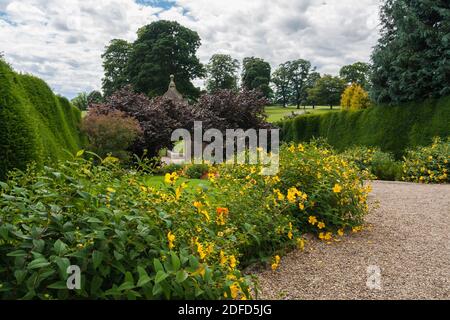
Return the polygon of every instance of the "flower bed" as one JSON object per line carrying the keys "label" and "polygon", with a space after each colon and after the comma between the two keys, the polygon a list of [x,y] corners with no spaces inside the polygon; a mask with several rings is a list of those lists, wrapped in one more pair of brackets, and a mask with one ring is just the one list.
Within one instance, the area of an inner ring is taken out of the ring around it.
{"label": "flower bed", "polygon": [[[125,170],[114,158],[106,157],[99,165],[84,159],[81,152],[70,161],[40,170],[31,168],[25,173],[14,173],[6,183],[0,183],[0,298],[78,299],[246,299],[250,298],[251,278],[240,273],[243,266],[259,261],[270,263],[275,270],[280,262],[279,254],[296,246],[303,247],[304,241],[300,232],[313,231],[325,240],[343,232],[345,228],[358,228],[367,209],[366,200],[367,189],[361,186],[362,177],[356,169],[331,152],[315,145],[298,146],[282,147],[280,174],[276,176],[260,176],[260,167],[245,165],[221,165],[210,168],[209,183],[189,187],[189,182],[181,182],[177,173],[167,173],[163,187],[157,188],[147,183],[148,177],[143,171]],[[78,265],[81,270],[81,290],[68,290],[66,284],[68,265]]]}

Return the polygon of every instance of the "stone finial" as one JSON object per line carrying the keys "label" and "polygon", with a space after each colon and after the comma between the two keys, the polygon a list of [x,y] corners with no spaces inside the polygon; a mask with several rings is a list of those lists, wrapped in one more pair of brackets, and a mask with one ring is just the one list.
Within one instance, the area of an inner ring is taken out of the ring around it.
{"label": "stone finial", "polygon": [[176,100],[185,102],[184,98],[183,97],[178,91],[176,88],[176,85],[174,79],[174,74],[170,75],[170,80],[169,87],[167,91],[163,96],[172,100]]}

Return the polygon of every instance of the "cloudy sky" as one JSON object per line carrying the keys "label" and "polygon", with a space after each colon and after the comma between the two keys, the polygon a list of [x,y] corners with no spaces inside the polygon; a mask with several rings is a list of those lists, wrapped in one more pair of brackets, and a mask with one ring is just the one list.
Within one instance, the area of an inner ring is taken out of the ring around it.
{"label": "cloudy sky", "polygon": [[240,60],[247,56],[257,56],[266,59],[274,67],[287,60],[302,58],[310,60],[320,72],[336,74],[341,66],[358,61],[369,61],[370,53],[378,38],[378,15],[380,0],[168,0],[164,1],[152,0],[0,0],[0,50],[16,70],[32,73],[46,80],[55,91],[71,98],[79,92],[100,89],[103,71],[100,56],[111,39],[120,38],[132,41],[136,38],[136,29],[158,19],[175,20],[199,33],[203,43],[198,53],[201,61],[206,63],[213,53],[227,53]]}

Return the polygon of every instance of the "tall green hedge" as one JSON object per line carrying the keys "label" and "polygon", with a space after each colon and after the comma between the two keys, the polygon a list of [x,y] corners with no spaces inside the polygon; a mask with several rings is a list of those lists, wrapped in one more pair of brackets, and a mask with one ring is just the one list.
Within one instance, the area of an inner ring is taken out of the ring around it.
{"label": "tall green hedge", "polygon": [[66,99],[55,95],[44,81],[33,76],[19,74],[13,71],[9,65],[0,60],[0,179],[4,179],[8,171],[14,168],[25,169],[30,162],[34,162],[38,165],[42,165],[48,161],[60,159],[67,157],[65,150],[74,152],[82,148],[85,140],[79,131],[79,124],[81,120],[81,112]]}
{"label": "tall green hedge", "polygon": [[422,145],[430,145],[434,136],[446,137],[450,135],[450,96],[436,100],[429,100],[419,103],[412,103],[396,106],[378,106],[358,111],[345,111],[334,113],[317,114],[300,116],[294,119],[279,122],[278,125],[281,129],[281,140],[286,141],[308,141],[315,137],[322,137],[327,139],[329,143],[337,149],[342,150],[354,145],[375,146],[380,147],[383,151],[392,152],[396,157],[400,157],[407,148]]}

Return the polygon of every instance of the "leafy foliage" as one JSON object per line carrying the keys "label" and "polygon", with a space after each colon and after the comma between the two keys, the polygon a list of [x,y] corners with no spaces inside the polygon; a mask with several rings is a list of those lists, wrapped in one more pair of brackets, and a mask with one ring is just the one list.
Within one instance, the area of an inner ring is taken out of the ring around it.
{"label": "leafy foliage", "polygon": [[105,113],[100,106],[94,106],[90,108],[87,116],[83,118],[81,126],[83,131],[88,137],[90,142],[89,149],[102,157],[104,157],[110,154],[121,159],[126,160],[129,156],[127,150],[137,138],[142,135],[142,130],[137,120],[128,116],[123,112],[118,110],[108,110]]}
{"label": "leafy foliage", "polygon": [[436,137],[430,146],[422,147],[408,150],[404,158],[403,169],[403,180],[424,183],[449,183],[450,181],[449,175],[450,167],[450,138],[443,140],[438,137]]}
{"label": "leafy foliage", "polygon": [[343,112],[299,116],[292,120],[283,121],[278,124],[281,129],[281,140],[301,142],[320,137],[325,138],[332,146],[341,151],[355,145],[361,145],[371,147],[379,147],[382,151],[392,153],[397,159],[401,158],[406,149],[430,144],[435,136],[445,138],[449,136],[450,128],[450,97],[426,101],[425,102],[404,104],[396,106],[379,106],[353,112]]}
{"label": "leafy foliage", "polygon": [[381,180],[395,181],[401,179],[402,164],[398,161],[395,160],[392,154],[383,152],[378,148],[372,148],[361,146],[356,146],[346,150],[341,155],[350,162],[354,163],[360,170],[365,170],[373,174],[375,178]]}
{"label": "leafy foliage", "polygon": [[198,98],[200,91],[193,85],[191,81],[196,78],[204,76],[204,68],[197,57],[196,53],[201,43],[199,36],[196,32],[182,26],[177,22],[171,21],[159,20],[143,27],[138,30],[138,38],[133,44],[129,58],[128,73],[130,83],[137,92],[146,94],[151,97],[163,95],[167,89],[169,83],[170,75],[174,75],[177,82],[177,88],[185,97],[193,99]]}
{"label": "leafy foliage", "polygon": [[371,67],[369,64],[362,62],[357,62],[350,65],[343,66],[340,70],[339,74],[342,79],[349,85],[356,83],[361,86],[365,90],[369,90],[370,88]]}
{"label": "leafy foliage", "polygon": [[111,95],[116,91],[129,84],[128,66],[130,53],[133,46],[127,41],[120,39],[113,39],[106,48],[105,52],[102,54],[104,74],[104,78],[102,80],[102,87],[104,95],[107,97]]}
{"label": "leafy foliage", "polygon": [[237,90],[238,86],[237,83],[238,79],[237,72],[239,68],[239,64],[238,60],[234,59],[229,55],[223,54],[214,54],[211,58],[206,68],[208,76],[207,81],[207,89],[209,93],[214,93],[216,90],[223,89]]}
{"label": "leafy foliage", "polygon": [[274,98],[276,102],[281,102],[284,107],[286,107],[288,103],[291,96],[291,88],[290,83],[291,79],[290,75],[288,62],[280,64],[278,68],[273,72],[271,81],[275,84],[275,96]]}
{"label": "leafy foliage", "polygon": [[365,109],[370,106],[370,101],[368,92],[365,91],[362,86],[356,83],[354,83],[347,87],[342,95],[341,100],[341,108],[344,110],[356,110]]}
{"label": "leafy foliage", "polygon": [[82,111],[86,111],[88,107],[89,103],[88,98],[88,94],[84,92],[80,93],[75,97],[75,98],[71,100],[71,103],[80,110]]}
{"label": "leafy foliage", "polygon": [[242,82],[242,86],[244,89],[251,90],[256,89],[261,91],[265,97],[269,99],[272,95],[272,91],[270,87],[271,75],[271,67],[269,63],[260,58],[252,57],[246,57],[243,61]]}
{"label": "leafy foliage", "polygon": [[383,26],[381,38],[372,56],[373,64],[373,74],[372,78],[373,86],[371,93],[373,99],[378,103],[386,103],[393,104],[409,101],[421,101],[425,99],[442,97],[450,94],[450,66],[448,62],[450,58],[450,8],[447,1],[413,0],[386,0],[383,4],[381,14],[381,21]]}
{"label": "leafy foliage", "polygon": [[8,171],[14,168],[24,169],[32,162],[42,165],[46,161],[51,161],[68,157],[65,150],[74,151],[82,147],[85,141],[78,128],[81,118],[80,110],[72,106],[67,99],[55,95],[44,81],[32,76],[15,73],[8,64],[0,61],[0,95],[1,99],[0,116],[0,131],[2,135],[0,142],[0,180],[4,179]]}
{"label": "leafy foliage", "polygon": [[340,99],[344,91],[346,86],[344,81],[338,77],[334,77],[330,75],[325,75],[317,80],[314,86],[308,90],[309,101],[313,102],[314,105],[328,105],[332,108],[340,103]]}

